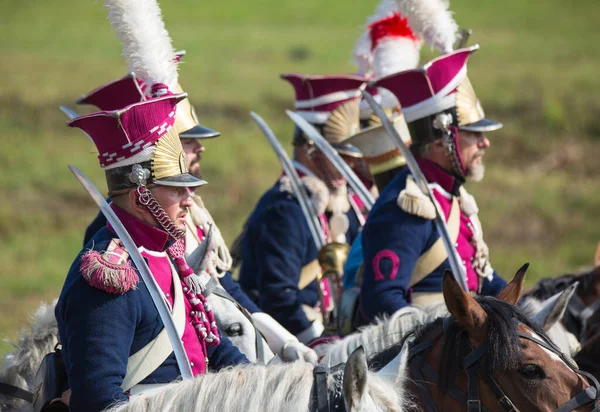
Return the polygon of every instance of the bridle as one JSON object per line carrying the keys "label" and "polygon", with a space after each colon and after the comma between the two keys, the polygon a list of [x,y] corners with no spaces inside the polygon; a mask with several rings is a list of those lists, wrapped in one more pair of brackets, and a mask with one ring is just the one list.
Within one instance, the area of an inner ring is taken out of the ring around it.
{"label": "bridle", "polygon": [[[337,411],[341,412],[346,411],[346,407],[342,387],[343,383],[345,363],[343,363],[330,368],[318,365],[313,370],[313,385],[311,393],[311,412],[326,412]],[[329,380],[333,380],[333,389],[330,390]]]}
{"label": "bridle", "polygon": [[[489,346],[487,341],[475,349],[471,346],[466,333],[458,334],[459,352],[462,356],[461,367],[467,376],[467,394],[451,383],[448,389],[448,394],[460,403],[466,406],[467,411],[472,412],[486,411],[481,402],[479,395],[479,377],[489,387],[503,412],[518,412],[519,410],[504,392],[491,374],[483,367],[482,359],[486,354]],[[425,362],[424,352],[434,347],[433,341],[446,332],[451,318],[445,318],[442,330],[431,339],[427,339],[420,342],[413,341],[409,343],[408,354],[408,363],[413,380],[419,392],[420,397],[424,404],[424,409],[431,412],[437,412],[437,408],[433,399],[426,386],[426,379],[433,382],[438,382],[439,375],[430,365]],[[588,379],[591,385],[558,408],[553,412],[569,412],[584,405],[593,405],[593,412],[600,412],[600,408],[597,404],[600,397],[600,385],[594,376],[586,372],[579,370],[575,362],[560,351],[557,346],[544,335],[542,335],[542,340],[534,336],[518,331],[517,333],[519,337],[533,342],[557,355],[575,373]]]}

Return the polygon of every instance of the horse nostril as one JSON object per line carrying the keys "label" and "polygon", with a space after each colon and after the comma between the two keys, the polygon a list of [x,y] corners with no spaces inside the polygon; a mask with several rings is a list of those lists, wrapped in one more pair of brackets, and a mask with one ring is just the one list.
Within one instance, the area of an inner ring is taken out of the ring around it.
{"label": "horse nostril", "polygon": [[237,322],[239,323],[234,323],[225,330],[226,334],[231,337],[234,336],[241,336],[243,332],[243,329],[241,323]]}

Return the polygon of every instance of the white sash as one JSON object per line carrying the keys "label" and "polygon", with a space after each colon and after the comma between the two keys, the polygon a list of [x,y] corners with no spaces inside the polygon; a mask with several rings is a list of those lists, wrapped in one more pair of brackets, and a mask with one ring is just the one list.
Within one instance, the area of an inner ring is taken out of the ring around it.
{"label": "white sash", "polygon": [[[121,385],[123,391],[127,391],[139,383],[157,369],[170,355],[173,351],[165,328],[163,328],[156,338],[130,357],[128,358],[127,372]],[[172,314],[179,337],[182,338],[185,327],[186,318],[184,298],[182,287],[177,272],[169,260],[174,287],[174,301]]]}

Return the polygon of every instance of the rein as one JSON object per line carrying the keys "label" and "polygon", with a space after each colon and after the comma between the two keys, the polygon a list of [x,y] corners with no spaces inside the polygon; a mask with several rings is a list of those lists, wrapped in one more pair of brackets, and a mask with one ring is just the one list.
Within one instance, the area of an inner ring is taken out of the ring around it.
{"label": "rein", "polygon": [[[490,388],[502,411],[507,412],[518,412],[519,410],[507,396],[492,375],[483,368],[482,359],[487,353],[489,345],[487,341],[474,350],[464,333],[459,339],[459,352],[462,357],[461,363],[462,369],[467,374],[467,390],[466,394],[453,384],[448,389],[448,394],[460,403],[466,406],[467,411],[472,412],[488,411],[483,406],[479,397],[479,377]],[[411,374],[424,404],[425,411],[438,412],[435,402],[426,386],[427,379],[433,382],[439,382],[439,375],[425,360],[423,354],[434,346],[433,340],[446,333],[450,318],[445,318],[442,330],[431,339],[409,343],[408,361]],[[553,412],[569,412],[579,407],[591,404],[594,408],[592,412],[600,412],[600,408],[597,404],[600,394],[600,385],[594,376],[579,369],[573,360],[566,356],[548,339],[541,340],[533,336],[518,331],[518,337],[531,341],[559,356],[564,363],[577,374],[586,378],[592,384]]]}

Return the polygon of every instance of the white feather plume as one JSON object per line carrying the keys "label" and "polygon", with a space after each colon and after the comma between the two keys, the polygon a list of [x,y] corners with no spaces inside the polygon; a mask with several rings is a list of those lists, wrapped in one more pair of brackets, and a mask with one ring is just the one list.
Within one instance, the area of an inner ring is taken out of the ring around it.
{"label": "white feather plume", "polygon": [[174,51],[170,37],[165,27],[160,8],[156,0],[104,0],[104,5],[108,12],[109,20],[122,44],[124,56],[129,65],[129,70],[134,72],[136,76],[150,86],[157,83],[165,83],[171,90],[177,83],[178,77]]}
{"label": "white feather plume", "polygon": [[435,48],[443,54],[451,52],[457,36],[458,26],[453,18],[452,12],[448,10],[449,4],[448,0],[394,0],[397,4],[398,9],[403,16],[408,18],[411,29],[431,47]]}
{"label": "white feather plume", "polygon": [[359,70],[358,75],[367,76],[371,74],[372,59],[370,31],[368,27],[371,24],[387,16],[391,16],[396,11],[398,11],[398,5],[396,4],[396,0],[382,0],[380,4],[377,7],[373,15],[369,16],[366,23],[365,30],[359,38],[353,51],[354,59],[354,63],[359,66]]}

